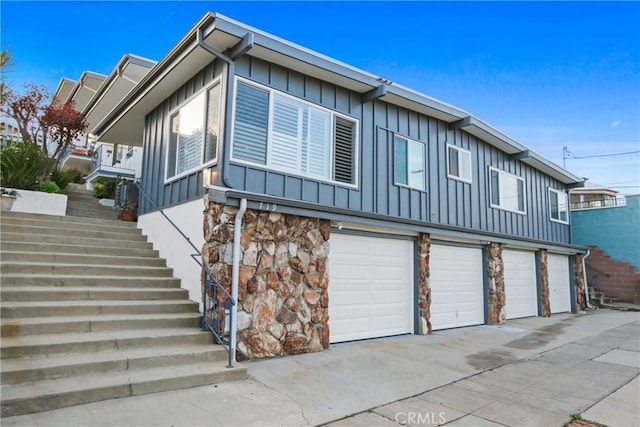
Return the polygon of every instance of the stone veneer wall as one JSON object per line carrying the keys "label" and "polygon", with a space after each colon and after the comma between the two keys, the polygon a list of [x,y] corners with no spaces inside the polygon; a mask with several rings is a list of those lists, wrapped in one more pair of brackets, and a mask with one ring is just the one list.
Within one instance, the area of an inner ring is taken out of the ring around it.
{"label": "stone veneer wall", "polygon": [[[246,358],[259,358],[319,351],[329,347],[328,304],[328,278],[327,264],[329,251],[330,221],[283,214],[275,212],[256,211],[248,209],[243,217],[241,241],[241,260],[239,268],[238,327],[238,341],[237,348]],[[232,275],[234,220],[238,209],[210,201],[203,223],[205,242],[202,253],[204,265],[210,267],[214,275],[228,290],[231,286]]]}
{"label": "stone veneer wall", "polygon": [[505,304],[504,266],[502,258],[503,244],[493,242],[488,245],[488,273],[489,282],[488,305],[488,324],[495,324],[504,323],[506,319]]}
{"label": "stone veneer wall", "polygon": [[585,310],[586,308],[585,294],[584,279],[584,271],[582,263],[584,255],[582,254],[575,254],[574,257],[574,272],[575,282],[576,302],[576,306],[578,310]]}
{"label": "stone veneer wall", "polygon": [[420,234],[418,243],[419,257],[418,279],[419,293],[419,334],[430,334],[432,331],[432,326],[430,320],[430,308],[431,300],[430,277],[429,263],[430,241],[430,234]]}
{"label": "stone veneer wall", "polygon": [[545,249],[540,249],[538,253],[539,265],[539,271],[540,275],[539,279],[540,283],[540,296],[541,308],[542,316],[546,317],[550,317],[551,313],[549,295],[549,288],[548,265],[548,251]]}

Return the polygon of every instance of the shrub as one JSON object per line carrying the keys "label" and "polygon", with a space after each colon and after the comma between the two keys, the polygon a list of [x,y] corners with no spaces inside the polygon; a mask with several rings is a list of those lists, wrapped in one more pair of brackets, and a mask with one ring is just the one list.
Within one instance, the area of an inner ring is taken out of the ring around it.
{"label": "shrub", "polygon": [[38,186],[38,182],[42,177],[46,169],[48,158],[41,148],[35,144],[27,143],[10,142],[0,146],[0,185],[6,187],[29,190],[35,190]]}
{"label": "shrub", "polygon": [[94,197],[101,199],[107,197],[107,192],[103,183],[95,182],[93,185],[93,191],[92,193]]}
{"label": "shrub", "polygon": [[72,177],[72,182],[75,183],[81,184],[85,183],[84,174],[84,172],[79,169],[75,168],[67,168],[69,169],[65,169]]}
{"label": "shrub", "polygon": [[64,190],[67,186],[73,179],[73,175],[69,171],[65,169],[57,168],[51,174],[51,180],[55,182],[60,189],[60,190]]}
{"label": "shrub", "polygon": [[48,193],[62,193],[62,191],[60,187],[54,181],[50,180],[46,180],[46,181],[41,182],[39,186],[40,191]]}

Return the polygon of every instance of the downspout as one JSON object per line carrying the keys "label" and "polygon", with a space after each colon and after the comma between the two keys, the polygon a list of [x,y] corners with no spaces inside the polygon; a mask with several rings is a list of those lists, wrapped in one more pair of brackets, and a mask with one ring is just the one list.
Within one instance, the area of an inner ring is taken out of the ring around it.
{"label": "downspout", "polygon": [[588,288],[586,269],[586,259],[590,254],[590,249],[588,249],[586,255],[582,257],[583,278],[584,284],[584,290],[586,306],[589,309],[593,309],[593,308],[590,303]]}
{"label": "downspout", "polygon": [[233,188],[229,175],[230,143],[230,130],[232,126],[231,113],[230,109],[233,99],[233,83],[235,76],[235,62],[229,57],[218,51],[205,43],[202,29],[198,29],[197,34],[197,39],[198,45],[206,51],[225,62],[227,65],[227,76],[225,100],[225,117],[224,124],[223,147],[223,154],[222,177],[223,183],[226,187]]}
{"label": "downspout", "polygon": [[246,210],[247,204],[247,199],[242,198],[240,202],[240,206],[239,210],[236,214],[234,224],[233,252],[232,269],[232,284],[231,295],[234,301],[235,302],[231,308],[230,325],[230,352],[232,361],[236,361],[237,327],[237,312],[238,290],[239,274],[240,252],[240,247],[242,219]]}
{"label": "downspout", "polygon": [[[223,146],[222,181],[225,186],[229,188],[233,188],[229,174],[230,164],[230,155],[232,118],[231,109],[233,102],[233,84],[235,76],[235,61],[228,56],[218,51],[205,43],[202,29],[198,29],[197,34],[197,42],[200,47],[223,61],[227,64],[227,76],[225,100],[225,118],[224,123]],[[236,361],[237,335],[237,311],[240,253],[240,244],[242,220],[247,207],[247,200],[243,198],[240,202],[240,208],[236,215],[234,223],[233,251],[232,270],[232,284],[231,295],[234,302],[233,306],[231,307],[229,349],[232,361]],[[251,37],[248,47],[254,46]]]}

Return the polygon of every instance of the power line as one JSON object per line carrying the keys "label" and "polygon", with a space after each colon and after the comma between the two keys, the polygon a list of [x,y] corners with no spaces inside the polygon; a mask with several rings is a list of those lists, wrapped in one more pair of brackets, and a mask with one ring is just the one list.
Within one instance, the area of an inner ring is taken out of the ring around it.
{"label": "power line", "polygon": [[570,158],[574,159],[578,159],[595,158],[604,157],[619,156],[624,155],[635,154],[640,153],[640,149],[636,151],[624,152],[620,153],[606,154],[587,156],[573,156]]}

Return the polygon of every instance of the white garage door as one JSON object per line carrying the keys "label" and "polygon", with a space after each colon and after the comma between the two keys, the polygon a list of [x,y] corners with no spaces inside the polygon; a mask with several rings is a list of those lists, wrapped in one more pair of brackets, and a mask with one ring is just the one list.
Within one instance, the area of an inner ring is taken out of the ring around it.
{"label": "white garage door", "polygon": [[431,302],[430,310],[432,327],[434,330],[482,324],[484,323],[484,306],[482,250],[478,248],[461,247],[432,244],[430,250],[429,262],[430,270]]}
{"label": "white garage door", "polygon": [[505,293],[505,304],[506,318],[511,319],[524,317],[537,316],[537,291],[536,280],[535,253],[531,252],[504,249],[503,254]]}
{"label": "white garage door", "polygon": [[571,312],[570,280],[569,271],[569,261],[567,256],[555,254],[548,254],[548,271],[549,293],[549,297],[551,313]]}
{"label": "white garage door", "polygon": [[330,342],[339,342],[409,333],[413,333],[413,299],[414,277],[413,271],[414,245],[412,241],[363,236],[332,234],[330,241],[331,249],[329,264],[329,312]]}

